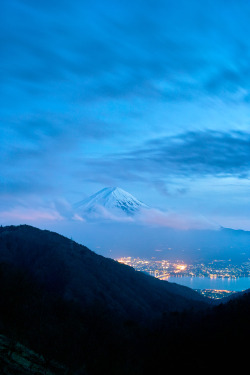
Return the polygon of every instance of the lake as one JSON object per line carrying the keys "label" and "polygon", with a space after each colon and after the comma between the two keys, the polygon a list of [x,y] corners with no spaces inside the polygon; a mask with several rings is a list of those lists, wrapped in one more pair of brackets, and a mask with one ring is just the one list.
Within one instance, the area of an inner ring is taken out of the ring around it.
{"label": "lake", "polygon": [[240,291],[250,288],[250,277],[232,278],[220,278],[198,277],[194,277],[181,276],[177,277],[169,277],[164,280],[189,287],[193,289],[214,289],[219,290]]}

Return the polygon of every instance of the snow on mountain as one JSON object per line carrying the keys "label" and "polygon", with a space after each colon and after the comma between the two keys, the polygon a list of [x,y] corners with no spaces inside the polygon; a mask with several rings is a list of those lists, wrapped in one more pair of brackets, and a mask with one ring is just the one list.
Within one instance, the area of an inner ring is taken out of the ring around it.
{"label": "snow on mountain", "polygon": [[138,212],[143,208],[149,208],[148,206],[139,200],[129,193],[120,188],[116,187],[108,187],[101,190],[87,198],[75,204],[74,207],[75,209],[80,210],[87,213],[92,213],[98,211],[100,212],[100,207],[103,208],[109,212],[114,212],[117,214],[122,213],[131,216]]}

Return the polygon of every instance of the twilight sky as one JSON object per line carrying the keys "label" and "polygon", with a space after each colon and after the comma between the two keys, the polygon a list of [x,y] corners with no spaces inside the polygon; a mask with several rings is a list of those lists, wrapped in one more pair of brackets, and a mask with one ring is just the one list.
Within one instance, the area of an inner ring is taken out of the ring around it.
{"label": "twilight sky", "polygon": [[250,2],[243,0],[170,0],[85,1],[81,0],[2,0],[0,7],[1,125],[0,219],[2,224],[61,220],[68,217],[70,205],[107,186],[119,186],[154,208],[173,211],[180,217],[204,217],[209,221],[223,226],[250,230],[250,41]]}

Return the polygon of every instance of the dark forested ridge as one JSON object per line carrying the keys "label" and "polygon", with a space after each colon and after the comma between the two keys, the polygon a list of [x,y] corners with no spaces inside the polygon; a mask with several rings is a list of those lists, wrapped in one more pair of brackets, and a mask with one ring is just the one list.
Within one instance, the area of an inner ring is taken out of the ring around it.
{"label": "dark forested ridge", "polygon": [[0,263],[10,264],[18,269],[23,270],[50,291],[68,300],[73,300],[84,306],[94,303],[104,304],[124,318],[143,319],[149,316],[157,315],[163,312],[181,310],[192,307],[198,307],[209,300],[189,288],[159,280],[112,260],[96,254],[84,246],[78,244],[56,233],[38,229],[30,226],[23,225],[15,227],[2,227],[0,233]]}
{"label": "dark forested ridge", "polygon": [[[246,358],[246,347],[244,343],[248,339],[250,331],[250,294],[245,294],[225,304],[213,307],[204,299],[188,288],[161,281],[135,271],[131,268],[97,255],[85,247],[55,233],[26,226],[0,227],[0,332],[15,346],[18,341],[41,356],[44,370],[52,368],[66,374],[112,374],[116,375],[162,374],[162,368],[167,371],[180,370],[226,369],[236,365],[240,368],[242,356]],[[3,373],[14,374],[12,367],[13,352],[8,351],[4,355],[0,346],[0,364]],[[55,360],[60,365],[52,366]]]}

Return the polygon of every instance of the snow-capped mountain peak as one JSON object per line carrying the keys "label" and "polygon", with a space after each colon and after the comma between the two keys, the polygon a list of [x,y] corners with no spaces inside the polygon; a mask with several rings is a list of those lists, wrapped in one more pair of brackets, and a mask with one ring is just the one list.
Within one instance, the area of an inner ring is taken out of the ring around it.
{"label": "snow-capped mountain peak", "polygon": [[73,206],[77,209],[80,209],[86,212],[92,212],[96,210],[96,208],[101,206],[110,211],[116,210],[117,212],[122,211],[128,215],[132,215],[139,211],[140,209],[144,208],[148,208],[148,206],[139,200],[129,193],[122,189],[118,187],[106,187],[88,198],[84,199],[85,200],[79,202]]}

